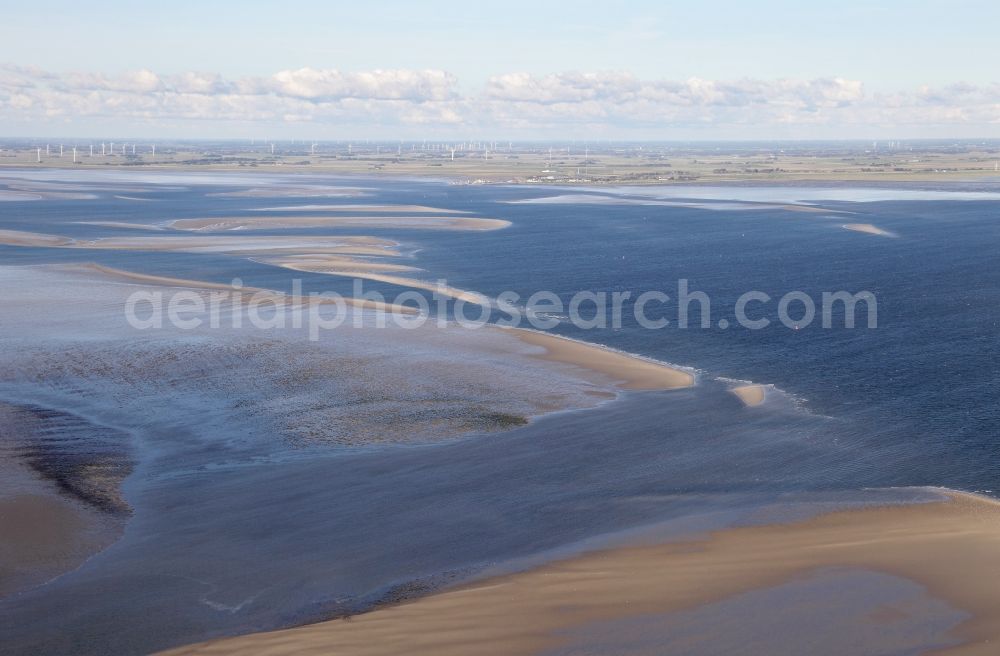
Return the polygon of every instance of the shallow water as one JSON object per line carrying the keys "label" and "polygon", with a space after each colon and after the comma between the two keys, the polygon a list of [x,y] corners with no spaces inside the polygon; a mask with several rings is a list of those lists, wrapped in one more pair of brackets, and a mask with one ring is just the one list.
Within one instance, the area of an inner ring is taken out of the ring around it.
{"label": "shallow water", "polygon": [[[521,187],[468,187],[432,182],[266,176],[47,173],[33,179],[86,187],[95,200],[46,199],[3,203],[0,227],[85,238],[158,234],[76,223],[101,220],[152,224],[178,218],[221,216],[297,201],[211,195],[270,183],[365,186],[364,202],[440,206],[513,221],[511,228],[483,234],[369,229],[366,233],[398,240],[429,279],[489,294],[551,290],[566,298],[576,291],[664,290],[673,297],[680,277],[712,297],[712,328],[644,330],[627,313],[621,329],[581,330],[563,321],[555,331],[699,370],[699,387],[685,391],[628,393],[597,408],[548,415],[523,428],[431,445],[348,448],[338,442],[306,450],[278,437],[281,427],[231,408],[232,391],[177,375],[178,392],[139,417],[123,382],[103,388],[34,384],[6,370],[0,399],[89,416],[133,435],[137,470],[124,487],[134,514],[123,539],[76,571],[18,598],[0,601],[0,625],[12,654],[46,649],[77,653],[137,653],[235,632],[280,626],[360,610],[377,601],[432,588],[467,575],[551,555],[606,534],[697,514],[731,524],[763,504],[793,497],[844,503],[869,487],[936,485],[983,491],[1000,490],[995,438],[1000,432],[994,332],[1000,320],[1000,273],[993,264],[1000,236],[998,186],[959,189],[993,196],[949,195],[947,188],[883,191],[848,186],[803,189],[687,188],[670,197],[808,203],[853,214],[816,214],[767,209],[724,211],[657,205],[511,204],[506,201],[557,195],[562,191]],[[228,255],[0,247],[0,265],[90,261],[139,272],[226,283],[239,276],[246,285],[285,290],[300,276],[307,290],[350,291],[350,281],[316,274],[301,274]],[[738,295],[753,288],[777,298],[788,291],[873,291],[879,302],[879,328],[720,329]],[[727,391],[731,379],[776,385],[763,406],[747,409]],[[900,235],[890,240],[843,230],[844,216]],[[2,320],[0,336],[8,347],[25,338]],[[296,235],[357,234],[354,230],[310,229]],[[401,288],[369,283],[390,296]],[[149,202],[117,198],[122,189]]]}

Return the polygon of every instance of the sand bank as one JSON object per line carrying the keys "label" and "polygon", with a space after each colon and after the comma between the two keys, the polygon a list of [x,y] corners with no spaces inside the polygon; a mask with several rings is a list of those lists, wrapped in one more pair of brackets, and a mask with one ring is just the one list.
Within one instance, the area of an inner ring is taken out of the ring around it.
{"label": "sand bank", "polygon": [[556,196],[502,201],[508,204],[568,204],[658,206],[726,211],[779,210],[809,213],[843,213],[843,211],[826,209],[810,205],[794,203],[773,203],[734,199],[716,200],[705,200],[667,199],[639,196],[614,196],[591,194],[562,194]]}
{"label": "sand bank", "polygon": [[968,494],[950,493],[946,501],[900,506],[886,506],[834,512],[796,523],[726,529],[694,541],[595,552],[519,574],[494,579],[353,617],[293,629],[217,641],[174,650],[167,653],[211,655],[234,654],[349,654],[360,656],[403,653],[442,656],[471,654],[535,654],[567,645],[571,631],[604,621],[638,619],[693,608],[753,590],[772,587],[826,568],[859,568],[907,578],[925,587],[930,594],[971,615],[953,631],[955,646],[936,653],[952,656],[992,656],[1000,639],[1000,588],[990,573],[1000,568],[1000,503]]}
{"label": "sand bank", "polygon": [[695,381],[693,374],[661,363],[648,360],[632,355],[615,351],[595,345],[541,332],[519,329],[511,329],[514,335],[523,342],[544,348],[546,352],[539,357],[547,360],[569,364],[614,379],[620,388],[634,390],[674,389],[693,386]]}
{"label": "sand bank", "polygon": [[[149,285],[198,290],[209,290],[233,292],[240,291],[242,302],[249,302],[255,294],[258,299],[292,304],[317,302],[322,303],[332,303],[332,300],[322,297],[296,297],[272,290],[253,287],[242,287],[237,290],[231,285],[138,273],[108,267],[94,263],[77,265],[68,265],[62,268],[69,271],[77,270],[85,273],[98,274],[109,279]],[[342,301],[348,306],[360,309],[391,313],[412,315],[420,313],[416,308],[390,303],[386,303],[365,299],[357,299],[345,297]]]}
{"label": "sand bank", "polygon": [[752,384],[748,385],[744,385],[733,388],[729,390],[742,401],[746,406],[750,407],[759,405],[764,402],[766,395],[765,386],[757,384]]}
{"label": "sand bank", "polygon": [[[151,231],[164,231],[163,226],[152,224],[133,223],[113,221],[79,221],[78,224],[114,228],[133,229]],[[138,199],[142,201],[147,199]]]}
{"label": "sand bank", "polygon": [[810,213],[821,213],[825,214],[838,213],[845,213],[844,211],[824,208],[801,204],[784,204],[776,207],[779,209],[795,212]]}
{"label": "sand bank", "polygon": [[174,220],[170,223],[169,227],[180,230],[212,232],[216,231],[335,227],[342,228],[387,228],[484,231],[496,230],[508,227],[510,222],[497,219],[447,216],[357,216],[338,215],[334,216],[224,217]]}
{"label": "sand bank", "polygon": [[0,202],[17,202],[41,200],[42,196],[38,194],[10,190],[4,189],[0,189]]}
{"label": "sand bank", "polygon": [[[358,266],[349,263],[347,268],[341,270],[328,267],[321,263],[313,272],[336,276],[369,280],[436,293],[440,295],[484,307],[493,307],[490,299],[484,295],[477,292],[464,290],[449,286],[412,278],[378,272],[376,268],[379,264],[363,263]],[[289,266],[279,259],[277,266],[298,270],[309,270],[301,268],[300,264]]]}
{"label": "sand bank", "polygon": [[398,244],[391,241],[368,236],[314,237],[265,236],[213,237],[209,236],[153,236],[147,237],[110,237],[72,243],[74,247],[113,250],[138,250],[192,252],[217,252],[232,253],[248,251],[303,250],[325,248],[338,248],[342,252],[364,254],[386,254],[383,250]]}
{"label": "sand bank", "polygon": [[841,227],[848,230],[874,235],[888,237],[896,237],[896,234],[882,229],[872,224],[854,223],[849,224],[845,224]]}
{"label": "sand bank", "polygon": [[336,212],[380,212],[454,214],[469,214],[466,211],[418,205],[363,204],[311,204],[307,205],[279,206],[274,207],[254,208],[250,211],[293,212],[331,211]]}
{"label": "sand bank", "polygon": [[12,230],[0,230],[0,244],[5,245],[36,247],[66,247],[74,244],[75,240],[63,236]]}
{"label": "sand bank", "polygon": [[301,237],[283,236],[148,236],[110,237],[87,240],[78,240],[57,235],[11,230],[0,230],[0,244],[6,245],[109,250],[166,251],[197,253],[211,252],[232,254],[241,253],[324,253],[390,256],[399,255],[391,248],[399,245],[394,241],[368,236],[305,236]]}
{"label": "sand bank", "polygon": [[208,194],[210,196],[229,197],[265,198],[299,197],[303,198],[322,197],[328,198],[343,197],[358,197],[366,195],[364,188],[317,185],[287,186],[274,186],[254,188],[236,191],[223,192]]}
{"label": "sand bank", "polygon": [[399,264],[380,262],[348,256],[315,254],[304,254],[276,257],[250,258],[255,261],[298,271],[316,273],[327,273],[334,274],[345,271],[370,272],[400,272],[421,271],[416,267]]}

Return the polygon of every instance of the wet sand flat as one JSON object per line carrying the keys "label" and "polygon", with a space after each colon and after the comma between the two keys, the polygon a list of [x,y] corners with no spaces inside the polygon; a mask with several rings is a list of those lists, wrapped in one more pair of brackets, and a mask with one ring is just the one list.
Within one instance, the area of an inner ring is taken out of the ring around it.
{"label": "wet sand flat", "polygon": [[0,496],[0,597],[34,587],[79,565],[87,556],[100,550],[114,539],[109,535],[102,536],[96,513],[58,495],[55,491],[41,490],[40,493]]}
{"label": "wet sand flat", "polygon": [[109,480],[99,461],[93,459],[74,471],[54,472],[53,462],[42,463],[43,455],[38,452],[37,442],[46,438],[46,427],[42,419],[29,409],[0,402],[0,598],[40,585],[78,566],[91,555],[111,544],[120,535],[127,509],[117,508],[123,512],[110,512],[97,507],[96,500],[118,502],[117,480]]}

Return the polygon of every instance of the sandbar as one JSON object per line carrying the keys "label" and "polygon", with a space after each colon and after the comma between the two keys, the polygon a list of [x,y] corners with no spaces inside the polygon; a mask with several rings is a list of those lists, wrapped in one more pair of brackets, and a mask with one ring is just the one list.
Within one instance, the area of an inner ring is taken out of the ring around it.
{"label": "sandbar", "polygon": [[351,187],[321,186],[274,186],[255,188],[236,191],[222,192],[208,194],[209,196],[226,197],[268,198],[297,197],[307,198],[318,197],[358,197],[366,195],[365,191],[361,188]]}
{"label": "sandbar", "polygon": [[871,224],[857,223],[853,223],[849,224],[844,224],[842,227],[847,230],[885,237],[896,237],[896,234],[885,230]]}
{"label": "sandbar", "polygon": [[953,491],[942,501],[904,505],[886,505],[831,512],[799,522],[729,528],[689,541],[626,547],[590,553],[525,572],[476,582],[460,588],[354,616],[349,621],[334,620],[298,628],[227,639],[171,650],[170,655],[279,654],[349,654],[360,656],[406,653],[445,656],[471,654],[536,654],[566,646],[571,631],[604,621],[638,619],[697,607],[757,589],[770,588],[829,568],[857,568],[905,578],[924,586],[929,594],[969,614],[949,635],[956,644],[934,653],[950,656],[992,656],[1000,639],[1000,587],[989,573],[1000,567],[1000,504],[994,500]]}
{"label": "sandbar", "polygon": [[[370,280],[395,285],[428,291],[468,303],[485,307],[492,307],[492,303],[488,297],[477,292],[464,290],[441,284],[402,276],[380,273],[369,263],[364,263],[359,266],[350,265],[344,270],[332,269],[322,265],[308,270],[326,275]],[[267,263],[286,268],[297,270],[307,270],[298,265],[289,265],[284,259]]]}
{"label": "sandbar", "polygon": [[[240,301],[249,302],[255,294],[260,298],[281,303],[287,302],[296,303],[333,303],[332,299],[321,296],[307,296],[297,297],[272,290],[253,287],[242,287],[237,289],[227,284],[209,282],[138,273],[109,267],[93,263],[75,265],[68,265],[62,268],[70,271],[75,270],[87,273],[96,273],[115,280],[160,286],[198,290],[212,290],[233,292],[240,291]],[[418,314],[419,310],[412,307],[366,299],[343,297],[343,302],[349,306],[361,309],[400,314]]]}
{"label": "sandbar", "polygon": [[744,405],[750,407],[759,405],[764,402],[766,395],[766,391],[765,386],[757,384],[750,384],[734,387],[729,390],[742,401]]}
{"label": "sandbar", "polygon": [[432,207],[428,206],[407,204],[403,205],[377,204],[309,204],[307,205],[298,205],[255,208],[249,211],[294,212],[329,211],[341,212],[384,212],[415,213],[458,214],[468,214],[468,211]]}
{"label": "sandbar", "polygon": [[[91,225],[103,227],[131,229],[151,231],[163,231],[164,227],[160,225],[152,224],[133,223],[114,221],[79,221],[78,224],[87,225]],[[136,199],[139,200],[148,200],[146,199]]]}
{"label": "sandbar", "polygon": [[200,231],[210,232],[215,231],[252,230],[290,228],[344,227],[355,228],[387,228],[486,231],[502,229],[510,225],[509,221],[497,219],[450,216],[353,216],[340,215],[336,216],[219,217],[215,218],[181,219],[172,221],[169,226],[177,230]]}
{"label": "sandbar", "polygon": [[694,385],[695,377],[691,373],[668,365],[599,346],[555,335],[524,329],[510,329],[517,338],[528,344],[544,348],[546,352],[538,357],[551,361],[569,364],[614,379],[620,388],[630,390],[656,390],[686,388]]}
{"label": "sandbar", "polygon": [[110,237],[87,240],[78,240],[58,235],[10,230],[0,230],[0,244],[6,245],[107,250],[168,251],[195,253],[208,252],[229,253],[266,252],[275,253],[333,253],[363,255],[394,256],[399,254],[391,248],[399,245],[394,241],[368,236],[211,236],[207,235]]}
{"label": "sandbar", "polygon": [[5,245],[33,247],[64,247],[73,245],[75,240],[63,236],[12,230],[0,230],[0,244]]}
{"label": "sandbar", "polygon": [[250,258],[255,261],[296,271],[319,273],[334,273],[347,271],[364,272],[403,272],[418,271],[422,269],[407,265],[379,262],[359,258],[333,254],[304,254],[275,257]]}

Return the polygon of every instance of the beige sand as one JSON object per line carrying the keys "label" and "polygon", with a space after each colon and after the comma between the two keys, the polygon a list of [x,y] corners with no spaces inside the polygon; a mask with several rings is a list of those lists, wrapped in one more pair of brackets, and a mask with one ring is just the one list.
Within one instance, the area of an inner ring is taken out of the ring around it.
{"label": "beige sand", "polygon": [[10,230],[0,230],[0,244],[20,246],[34,246],[107,250],[169,251],[194,253],[207,252],[230,253],[331,253],[388,256],[397,256],[399,252],[392,250],[398,243],[390,240],[368,236],[305,236],[301,237],[283,236],[145,236],[111,237],[88,240],[76,240],[58,235]]}
{"label": "beige sand", "polygon": [[693,386],[696,378],[690,373],[664,364],[643,359],[632,355],[611,350],[595,345],[541,332],[519,329],[509,329],[523,342],[544,348],[545,352],[541,357],[547,360],[570,364],[612,379],[623,389],[638,390],[673,389]]}
{"label": "beige sand", "polygon": [[729,390],[740,399],[746,406],[750,407],[759,405],[764,402],[766,395],[765,386],[757,384],[752,384],[748,385],[744,385],[733,388]]}
{"label": "beige sand", "polygon": [[151,231],[164,231],[163,227],[159,225],[121,222],[113,221],[79,221],[78,224],[99,226],[103,227],[131,229]]}
{"label": "beige sand", "polygon": [[301,250],[325,248],[336,248],[343,252],[356,252],[360,254],[383,253],[383,249],[398,245],[391,241],[368,236],[316,237],[262,236],[150,236],[146,237],[110,237],[87,241],[74,242],[73,247],[112,250],[146,250],[157,251],[237,253],[246,251]]}
{"label": "beige sand", "polygon": [[213,232],[217,231],[295,228],[344,227],[349,228],[388,228],[483,231],[498,230],[509,226],[510,222],[498,219],[448,216],[343,216],[332,216],[221,217],[215,218],[181,219],[170,222],[170,227],[180,230]]}
{"label": "beige sand", "polygon": [[807,213],[821,213],[825,214],[842,213],[848,213],[841,210],[827,209],[810,205],[796,204],[784,204],[775,207],[788,211]]}
{"label": "beige sand", "polygon": [[[239,291],[243,302],[249,302],[255,294],[263,295],[263,298],[281,303],[312,302],[327,303],[334,302],[324,297],[302,297],[298,298],[276,291],[253,287],[243,287],[238,290],[234,289],[231,285],[145,274],[108,267],[94,263],[67,265],[65,270],[76,270],[87,273],[102,275],[113,279],[150,285],[200,290],[213,290],[233,292]],[[346,305],[360,309],[391,313],[412,315],[420,313],[416,308],[364,299],[345,298],[342,299]]]}
{"label": "beige sand", "polygon": [[443,296],[484,307],[492,307],[490,299],[482,294],[422,280],[385,273],[381,271],[396,271],[405,270],[410,268],[362,261],[351,258],[344,258],[343,267],[331,264],[331,259],[336,262],[337,258],[326,259],[308,254],[302,261],[285,258],[261,258],[256,261],[294,270],[312,272],[335,276],[370,280],[437,293]]}
{"label": "beige sand", "polygon": [[16,456],[19,445],[36,438],[40,427],[34,423],[34,414],[20,411],[17,407],[0,402],[0,598],[35,587],[79,566],[91,555],[113,543],[120,534],[124,523],[123,517],[110,516],[60,491],[57,486],[31,469],[27,461]]}
{"label": "beige sand", "polygon": [[276,186],[271,186],[235,191],[208,194],[209,196],[228,197],[263,198],[303,198],[324,197],[328,198],[341,197],[358,197],[366,195],[363,188],[327,186]]}
{"label": "beige sand", "polygon": [[97,513],[61,496],[53,490],[38,494],[24,494],[8,497],[0,496],[0,597],[36,586],[80,565],[89,554],[97,552],[114,540],[112,536],[95,529],[95,524],[99,519]]}
{"label": "beige sand", "polygon": [[842,227],[848,230],[874,235],[888,237],[896,237],[894,233],[882,229],[872,224],[854,223],[849,224],[844,224]]}
{"label": "beige sand", "polygon": [[6,245],[36,247],[62,247],[71,245],[75,242],[71,238],[54,235],[12,230],[0,230],[0,244]]}
{"label": "beige sand", "polygon": [[294,212],[316,211],[371,212],[429,213],[444,214],[469,214],[467,211],[432,207],[419,205],[358,204],[335,204],[331,205],[317,204],[284,206],[255,208],[251,211]]}
{"label": "beige sand", "polygon": [[1000,503],[971,495],[951,493],[947,501],[834,512],[796,523],[727,529],[695,541],[616,549],[588,554],[524,573],[494,579],[353,617],[350,621],[336,620],[293,629],[222,640],[174,650],[171,654],[223,655],[346,654],[361,656],[402,653],[453,656],[472,654],[534,654],[566,644],[560,632],[596,622],[692,608],[756,589],[773,586],[823,568],[862,568],[907,578],[927,587],[929,593],[972,615],[954,633],[963,644],[937,653],[952,656],[993,656],[1000,641],[1000,589],[994,575],[1000,566]]}
{"label": "beige sand", "polygon": [[298,271],[317,273],[334,273],[348,270],[362,272],[402,272],[419,271],[419,268],[406,265],[380,262],[345,256],[316,254],[305,254],[276,257],[250,258],[255,261]]}

